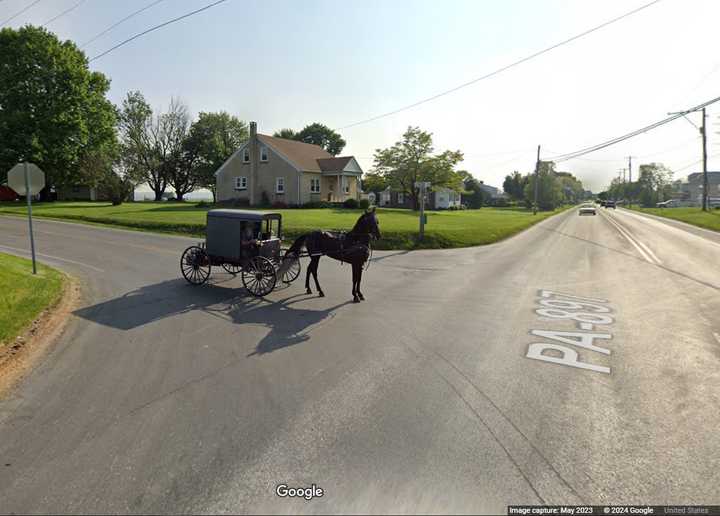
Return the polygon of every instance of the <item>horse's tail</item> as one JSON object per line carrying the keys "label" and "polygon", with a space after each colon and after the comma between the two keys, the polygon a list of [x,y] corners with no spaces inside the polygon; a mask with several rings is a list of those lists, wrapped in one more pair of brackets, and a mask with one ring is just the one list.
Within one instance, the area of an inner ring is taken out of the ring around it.
{"label": "horse's tail", "polygon": [[287,255],[295,254],[293,255],[299,255],[302,249],[305,244],[308,234],[304,234],[297,238],[288,250],[286,254]]}

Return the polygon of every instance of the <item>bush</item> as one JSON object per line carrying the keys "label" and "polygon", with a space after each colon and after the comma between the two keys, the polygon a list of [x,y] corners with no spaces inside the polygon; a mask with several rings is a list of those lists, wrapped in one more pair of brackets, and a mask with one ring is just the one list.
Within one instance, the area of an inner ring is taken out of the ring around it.
{"label": "bush", "polygon": [[235,207],[249,207],[250,203],[249,204],[249,199],[245,198],[243,199],[235,199],[231,201],[232,206]]}
{"label": "bush", "polygon": [[271,207],[275,209],[285,209],[289,206],[284,202],[280,201],[276,201],[272,203]]}
{"label": "bush", "polygon": [[261,205],[264,206],[269,206],[270,204],[270,200],[268,195],[266,191],[264,189],[261,194]]}
{"label": "bush", "polygon": [[358,207],[358,202],[355,198],[351,198],[346,200],[342,204],[344,208],[353,209],[357,209]]}
{"label": "bush", "polygon": [[213,203],[202,200],[201,201],[197,203],[196,207],[199,208],[204,208],[211,207]]}
{"label": "bush", "polygon": [[332,203],[327,202],[323,201],[312,201],[306,203],[302,205],[302,208],[312,209],[327,208],[332,208],[334,207]]}
{"label": "bush", "polygon": [[368,199],[361,199],[358,204],[359,208],[363,209],[365,210],[369,208],[370,204]]}

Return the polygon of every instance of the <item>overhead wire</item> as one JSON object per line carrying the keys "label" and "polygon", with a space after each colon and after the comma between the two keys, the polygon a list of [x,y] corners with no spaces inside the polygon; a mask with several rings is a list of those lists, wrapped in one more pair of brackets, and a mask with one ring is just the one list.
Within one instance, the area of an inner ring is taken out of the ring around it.
{"label": "overhead wire", "polygon": [[91,62],[102,57],[119,48],[149,33],[176,22],[204,11],[223,3],[228,0],[219,0],[200,8],[152,27],[133,36],[119,43],[107,50],[87,60]]}
{"label": "overhead wire", "polygon": [[86,1],[87,0],[81,0],[75,4],[71,7],[63,11],[59,14],[47,21],[42,24],[41,26],[46,26],[51,23],[55,21],[65,15],[74,10]]}
{"label": "overhead wire", "polygon": [[80,48],[83,48],[109,32],[116,27],[135,16],[164,1],[165,0],[155,0],[144,7],[135,11],[118,21],[112,24],[102,31],[94,36],[92,38],[80,45]]}
{"label": "overhead wire", "polygon": [[527,56],[486,74],[439,93],[394,110],[362,120],[336,128],[336,130],[342,130],[388,117],[413,108],[457,91],[484,80],[492,77],[553,50],[604,28],[652,6],[660,2],[662,0],[654,0],[605,22]]}
{"label": "overhead wire", "polygon": [[42,0],[35,0],[30,4],[13,15],[0,23],[0,27],[4,26],[6,24],[22,14],[40,2]]}

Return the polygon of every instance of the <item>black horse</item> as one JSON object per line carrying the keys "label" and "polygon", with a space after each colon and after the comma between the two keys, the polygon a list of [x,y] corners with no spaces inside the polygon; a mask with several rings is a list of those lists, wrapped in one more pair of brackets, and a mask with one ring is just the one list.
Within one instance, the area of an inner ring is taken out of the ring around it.
{"label": "black horse", "polygon": [[370,255],[370,238],[380,239],[381,235],[375,211],[373,207],[360,216],[354,227],[348,233],[342,232],[315,231],[301,236],[295,241],[286,254],[298,256],[304,246],[307,250],[311,260],[307,269],[306,284],[307,293],[311,295],[310,282],[311,273],[320,297],[325,297],[319,284],[317,273],[320,257],[326,255],[341,262],[348,263],[352,266],[352,293],[354,303],[365,299],[360,290],[363,268]]}

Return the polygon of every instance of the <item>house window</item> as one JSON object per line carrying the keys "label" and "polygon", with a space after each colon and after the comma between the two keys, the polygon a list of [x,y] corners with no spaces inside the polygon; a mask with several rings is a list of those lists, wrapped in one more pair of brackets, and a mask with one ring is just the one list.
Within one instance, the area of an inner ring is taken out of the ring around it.
{"label": "house window", "polygon": [[260,154],[260,161],[263,162],[267,162],[268,160],[268,152],[267,147],[261,147]]}
{"label": "house window", "polygon": [[243,190],[247,189],[247,177],[245,176],[238,176],[240,177],[235,177],[235,189],[238,190]]}
{"label": "house window", "polygon": [[404,197],[404,193],[399,193],[398,192],[397,199],[398,204],[404,204],[405,201]]}
{"label": "house window", "polygon": [[249,163],[250,161],[250,155],[248,147],[243,150],[243,162],[245,163]]}
{"label": "house window", "polygon": [[284,194],[285,192],[285,186],[284,177],[277,177],[276,180],[276,193],[279,194]]}
{"label": "house window", "polygon": [[344,192],[345,194],[349,194],[350,190],[349,184],[350,183],[346,182],[344,188]]}
{"label": "house window", "polygon": [[313,193],[320,193],[320,179],[311,178],[310,187],[310,192]]}

